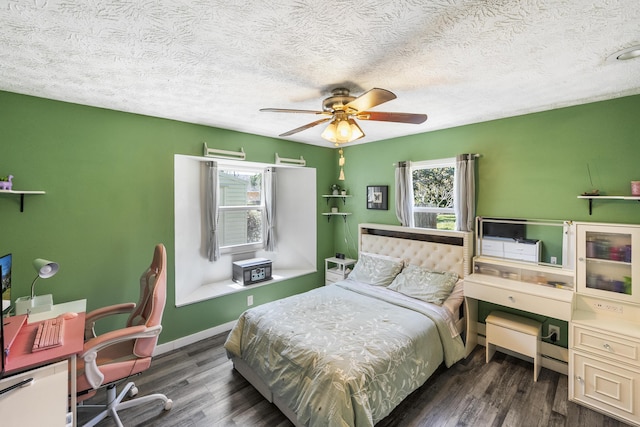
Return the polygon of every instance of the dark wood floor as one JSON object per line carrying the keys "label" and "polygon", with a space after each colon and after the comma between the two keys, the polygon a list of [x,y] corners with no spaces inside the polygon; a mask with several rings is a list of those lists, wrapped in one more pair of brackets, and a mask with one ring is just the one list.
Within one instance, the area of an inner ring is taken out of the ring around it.
{"label": "dark wood floor", "polygon": [[[386,418],[375,427],[406,426],[549,426],[612,427],[626,425],[567,400],[567,377],[543,368],[537,383],[533,382],[532,364],[497,352],[490,364],[484,364],[484,347],[477,347],[470,357],[447,369],[441,368],[419,389],[411,395]],[[173,409],[164,412],[160,403],[148,405],[142,409],[134,408],[123,411],[120,415],[125,426],[189,427],[194,426],[288,427],[292,425],[276,407],[268,402],[234,370],[222,346],[227,334],[223,334],[156,357],[150,370],[133,379],[139,389],[139,396],[161,391],[174,401]],[[116,425],[108,419],[98,425],[104,427]],[[79,422],[88,419],[83,410],[79,411]],[[94,400],[104,400],[102,391]]]}

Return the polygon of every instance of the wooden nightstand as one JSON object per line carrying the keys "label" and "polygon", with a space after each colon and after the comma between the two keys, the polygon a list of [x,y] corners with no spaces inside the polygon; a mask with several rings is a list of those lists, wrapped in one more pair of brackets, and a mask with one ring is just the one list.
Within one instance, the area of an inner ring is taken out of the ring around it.
{"label": "wooden nightstand", "polygon": [[348,275],[351,270],[349,267],[353,266],[357,260],[348,258],[340,259],[335,257],[325,258],[325,285],[329,285],[331,284],[345,279]]}

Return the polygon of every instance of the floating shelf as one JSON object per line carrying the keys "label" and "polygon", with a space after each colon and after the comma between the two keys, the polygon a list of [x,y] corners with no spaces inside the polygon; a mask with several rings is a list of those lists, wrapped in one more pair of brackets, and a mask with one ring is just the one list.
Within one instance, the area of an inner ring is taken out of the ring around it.
{"label": "floating shelf", "polygon": [[346,205],[346,199],[352,197],[352,195],[322,195],[323,198],[327,198],[326,199],[327,204],[329,204],[329,200],[333,198],[342,198],[344,204]]}
{"label": "floating shelf", "polygon": [[33,191],[11,190],[0,190],[0,194],[13,194],[20,195],[20,212],[24,212],[24,196],[27,195],[41,195],[46,193],[43,191]]}
{"label": "floating shelf", "polygon": [[577,199],[589,199],[589,215],[593,214],[592,213],[592,204],[594,199],[607,200],[631,200],[640,201],[640,196],[621,196],[623,195],[617,196],[614,195],[610,196],[606,196],[586,195],[579,195]]}
{"label": "floating shelf", "polygon": [[344,221],[346,222],[346,216],[351,215],[352,215],[352,213],[342,212],[330,212],[328,213],[322,213],[322,215],[327,216],[328,222],[330,222],[332,216],[342,216]]}

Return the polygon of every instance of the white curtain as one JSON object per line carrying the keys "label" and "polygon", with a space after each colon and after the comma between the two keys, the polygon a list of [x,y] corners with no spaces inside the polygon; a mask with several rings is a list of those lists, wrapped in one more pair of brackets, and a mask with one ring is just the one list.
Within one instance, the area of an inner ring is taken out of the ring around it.
{"label": "white curtain", "polygon": [[411,162],[409,161],[398,162],[395,172],[395,182],[396,186],[395,197],[396,215],[402,226],[409,227],[413,227],[414,223],[412,208],[413,206],[413,187],[411,167]]}
{"label": "white curtain", "polygon": [[276,168],[266,168],[264,172],[264,186],[265,208],[265,225],[264,248],[267,251],[272,252],[276,252],[276,232],[275,228],[276,220],[276,208],[275,204],[276,198]]}
{"label": "white curtain", "polygon": [[475,164],[476,154],[463,154],[456,157],[455,188],[456,188],[455,201],[456,230],[461,231],[472,231],[474,227],[475,209]]}
{"label": "white curtain", "polygon": [[218,224],[219,208],[218,173],[218,167],[217,162],[208,162],[205,183],[206,223],[206,250],[208,259],[212,262],[218,260],[220,256],[220,251],[218,239],[218,232],[217,228]]}

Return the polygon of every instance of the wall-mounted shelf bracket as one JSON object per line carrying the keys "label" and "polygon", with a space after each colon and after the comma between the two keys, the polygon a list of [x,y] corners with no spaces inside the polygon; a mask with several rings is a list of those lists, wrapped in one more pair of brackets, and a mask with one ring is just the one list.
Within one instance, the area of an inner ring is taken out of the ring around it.
{"label": "wall-mounted shelf bracket", "polygon": [[207,147],[207,143],[205,142],[202,144],[204,145],[203,154],[206,157],[214,157],[219,158],[241,160],[245,160],[246,156],[243,148],[241,146],[240,152],[210,148]]}
{"label": "wall-mounted shelf bracket", "polygon": [[631,200],[640,201],[640,196],[588,196],[576,196],[580,199],[588,199],[589,209],[589,215],[593,215],[592,214],[593,199],[608,200]]}
{"label": "wall-mounted shelf bracket", "polygon": [[306,166],[306,162],[302,155],[299,159],[287,158],[280,157],[277,152],[275,155],[275,163],[278,164],[286,164],[291,165]]}
{"label": "wall-mounted shelf bracket", "polygon": [[322,195],[322,197],[326,199],[327,205],[329,204],[329,200],[332,198],[341,198],[344,204],[346,205],[346,199],[350,197],[352,197],[352,195]]}
{"label": "wall-mounted shelf bracket", "polygon": [[20,212],[24,212],[24,196],[27,195],[32,195],[45,194],[45,192],[43,191],[30,191],[8,190],[0,190],[0,194],[15,194],[20,196]]}
{"label": "wall-mounted shelf bracket", "polygon": [[322,215],[327,216],[327,219],[329,223],[330,221],[332,216],[342,216],[343,219],[346,224],[346,217],[349,215],[351,215],[351,213],[341,212],[331,212],[329,213],[322,213]]}

